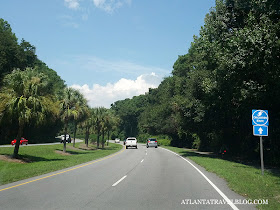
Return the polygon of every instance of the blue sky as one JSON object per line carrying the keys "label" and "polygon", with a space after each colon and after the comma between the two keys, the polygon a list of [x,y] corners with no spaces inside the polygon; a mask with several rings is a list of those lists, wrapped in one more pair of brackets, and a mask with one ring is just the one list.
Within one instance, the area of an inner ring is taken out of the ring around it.
{"label": "blue sky", "polygon": [[58,73],[67,85],[80,90],[89,101],[90,106],[101,106],[110,107],[110,103],[144,93],[149,89],[157,87],[164,77],[170,76],[173,65],[179,55],[186,54],[194,35],[198,35],[201,27],[204,23],[204,19],[210,8],[215,6],[215,0],[1,0],[0,17],[8,21],[19,40],[23,38],[35,46],[38,57]]}

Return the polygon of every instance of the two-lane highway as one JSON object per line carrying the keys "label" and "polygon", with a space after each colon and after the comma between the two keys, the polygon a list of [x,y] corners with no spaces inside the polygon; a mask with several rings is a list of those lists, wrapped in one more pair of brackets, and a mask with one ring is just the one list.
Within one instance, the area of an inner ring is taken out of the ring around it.
{"label": "two-lane highway", "polygon": [[[137,149],[124,149],[116,154],[84,164],[63,170],[22,181],[1,186],[0,189],[0,208],[3,209],[253,209],[255,206],[245,205],[236,205],[232,203],[227,203],[225,200],[245,199],[228,189],[225,182],[213,174],[207,172],[202,168],[191,163],[170,151],[162,148],[147,148],[143,145],[139,145]],[[199,204],[196,202],[203,202]]]}

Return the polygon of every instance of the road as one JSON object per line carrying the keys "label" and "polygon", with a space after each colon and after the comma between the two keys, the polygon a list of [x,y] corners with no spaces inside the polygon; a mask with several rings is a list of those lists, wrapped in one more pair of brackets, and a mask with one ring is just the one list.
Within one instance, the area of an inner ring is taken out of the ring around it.
{"label": "road", "polygon": [[[108,157],[63,170],[17,182],[0,186],[0,207],[5,210],[12,209],[37,209],[136,209],[254,209],[255,207],[251,205],[237,205],[233,203],[228,204],[225,200],[245,199],[244,198],[230,190],[224,181],[215,175],[204,170],[204,169],[190,161],[181,157],[170,151],[162,148],[147,148],[143,145],[138,145],[138,149],[124,149],[117,153]],[[225,201],[225,205],[220,203]]]}

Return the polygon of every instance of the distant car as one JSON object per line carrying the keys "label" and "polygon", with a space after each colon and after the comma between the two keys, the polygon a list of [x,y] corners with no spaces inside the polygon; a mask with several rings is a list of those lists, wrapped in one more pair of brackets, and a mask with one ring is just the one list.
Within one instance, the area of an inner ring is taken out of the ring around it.
{"label": "distant car", "polygon": [[126,148],[127,149],[129,147],[135,147],[137,150],[137,139],[134,137],[128,137],[125,142]]}
{"label": "distant car", "polygon": [[[27,146],[28,144],[28,140],[24,139],[26,138],[21,137],[20,141],[20,145],[26,144]],[[15,139],[11,141],[11,144],[14,145],[16,144],[16,139]]]}
{"label": "distant car", "polygon": [[120,143],[120,139],[116,138],[115,141],[115,143]]}
{"label": "distant car", "polygon": [[[66,134],[66,142],[71,143],[71,138],[69,134]],[[61,135],[61,143],[65,142],[64,141],[65,135]]]}
{"label": "distant car", "polygon": [[149,138],[147,141],[146,147],[148,148],[149,147],[153,147],[157,148],[158,147],[158,143],[156,139],[157,138]]}

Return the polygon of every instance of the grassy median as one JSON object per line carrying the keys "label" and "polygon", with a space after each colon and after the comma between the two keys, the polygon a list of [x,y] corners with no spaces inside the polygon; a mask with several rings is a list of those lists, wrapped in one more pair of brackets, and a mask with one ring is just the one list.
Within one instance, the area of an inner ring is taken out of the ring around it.
{"label": "grassy median", "polygon": [[216,174],[227,181],[228,185],[232,190],[248,199],[262,199],[264,200],[268,199],[268,205],[258,205],[257,207],[260,209],[280,209],[280,177],[279,170],[275,169],[271,170],[266,170],[263,176],[261,174],[261,169],[257,166],[253,166],[247,165],[233,161],[226,160],[214,155],[205,155],[199,154],[193,151],[181,148],[170,147],[166,146],[166,148],[192,160],[198,164],[203,167],[208,171]]}
{"label": "grassy median", "polygon": [[90,161],[104,157],[112,154],[122,149],[122,145],[116,144],[110,144],[103,149],[96,149],[96,146],[90,144],[88,149],[83,143],[76,143],[75,149],[71,144],[67,144],[67,152],[66,154],[62,152],[63,148],[63,144],[52,145],[44,146],[21,146],[19,151],[20,159],[15,161],[9,157],[13,154],[14,147],[6,147],[0,148],[0,185],[13,182],[24,179],[69,167]]}

